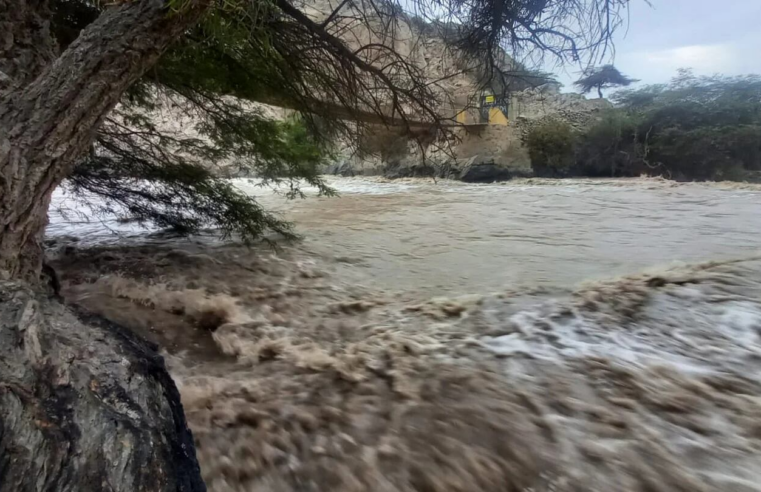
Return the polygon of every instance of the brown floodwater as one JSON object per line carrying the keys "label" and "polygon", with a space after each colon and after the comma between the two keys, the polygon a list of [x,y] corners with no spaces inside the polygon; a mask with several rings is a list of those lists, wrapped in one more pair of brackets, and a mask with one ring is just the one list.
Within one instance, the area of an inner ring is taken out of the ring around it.
{"label": "brown floodwater", "polygon": [[[338,198],[322,198],[272,204],[280,207],[305,236],[307,248],[344,259],[364,272],[368,283],[385,288],[424,290],[431,293],[483,292],[518,285],[572,286],[584,280],[605,278],[677,261],[690,262],[741,257],[761,250],[761,187],[726,185],[680,184],[654,179],[620,180],[523,180],[496,184],[474,185],[449,181],[415,180],[399,181],[335,178],[331,181],[342,195]],[[270,196],[264,202],[276,202]]]}
{"label": "brown floodwater", "polygon": [[[761,186],[726,183],[714,184],[687,183],[682,184],[656,179],[608,180],[519,180],[498,184],[473,185],[458,182],[421,179],[388,181],[375,178],[331,178],[327,181],[340,193],[338,197],[291,200],[257,187],[254,181],[235,179],[236,186],[257,196],[262,203],[283,213],[304,237],[303,248],[351,266],[342,273],[373,286],[386,289],[423,290],[432,294],[486,292],[508,286],[572,286],[584,280],[606,278],[675,262],[692,262],[741,257],[761,251]],[[90,217],[62,192],[55,197],[49,235],[74,234],[85,244],[122,244],[131,241],[146,241],[145,231],[137,225]],[[157,245],[170,240],[161,235],[149,240]]]}
{"label": "brown floodwater", "polygon": [[[583,492],[761,491],[761,230],[761,189],[749,184],[677,184],[659,180],[527,180],[488,185],[428,181],[330,178],[342,197],[285,201],[242,180],[235,182],[295,222],[305,241],[274,250],[225,244],[211,236],[183,239],[148,232],[108,219],[63,221],[59,211],[53,212],[48,235],[60,237],[48,253],[62,277],[66,299],[126,326],[159,343],[180,390],[205,480],[211,492],[369,491],[390,492]],[[68,198],[59,191],[54,203],[65,208]]]}

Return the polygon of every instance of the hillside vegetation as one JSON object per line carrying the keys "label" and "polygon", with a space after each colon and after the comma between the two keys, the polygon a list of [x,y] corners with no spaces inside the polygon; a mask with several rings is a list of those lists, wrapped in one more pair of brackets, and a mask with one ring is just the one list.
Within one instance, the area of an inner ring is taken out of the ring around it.
{"label": "hillside vegetation", "polygon": [[565,122],[546,120],[532,128],[527,138],[533,168],[538,175],[555,177],[578,176],[629,176],[650,175],[679,180],[758,180],[761,169],[761,77],[757,75],[697,77],[687,70],[681,70],[669,84],[648,86],[638,89],[620,91],[613,96],[615,107],[605,112],[596,124],[581,132],[571,130]]}

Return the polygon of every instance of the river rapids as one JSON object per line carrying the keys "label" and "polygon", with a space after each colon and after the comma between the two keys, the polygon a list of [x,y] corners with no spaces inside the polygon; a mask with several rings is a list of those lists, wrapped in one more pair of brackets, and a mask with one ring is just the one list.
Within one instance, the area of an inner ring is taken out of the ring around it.
{"label": "river rapids", "polygon": [[761,491],[761,200],[761,187],[732,184],[678,184],[661,180],[525,180],[486,185],[410,180],[331,178],[341,197],[286,201],[242,179],[235,184],[294,221],[305,240],[271,249],[263,244],[252,249],[219,240],[213,235],[179,238],[108,219],[92,220],[62,191],[56,193],[49,229],[49,259],[61,276],[65,299],[132,329],[159,344],[179,388],[207,487],[217,492],[364,491],[478,492],[621,491]]}

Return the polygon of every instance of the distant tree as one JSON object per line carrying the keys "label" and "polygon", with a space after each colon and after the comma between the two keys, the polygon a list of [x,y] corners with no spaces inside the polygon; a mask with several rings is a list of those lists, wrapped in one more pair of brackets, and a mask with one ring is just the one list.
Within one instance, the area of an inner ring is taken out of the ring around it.
{"label": "distant tree", "polygon": [[633,79],[624,75],[612,65],[603,65],[605,66],[588,69],[585,73],[585,76],[574,83],[584,94],[588,93],[596,88],[600,98],[603,98],[602,88],[621,87],[628,86],[638,81],[638,79]]}
{"label": "distant tree", "polygon": [[689,70],[680,70],[670,83],[618,91],[612,99],[616,106],[601,114],[599,120],[580,135],[576,147],[576,162],[571,170],[573,175],[596,176],[610,175],[621,176],[657,175],[680,180],[761,180],[761,75],[727,76],[720,75],[696,76]]}

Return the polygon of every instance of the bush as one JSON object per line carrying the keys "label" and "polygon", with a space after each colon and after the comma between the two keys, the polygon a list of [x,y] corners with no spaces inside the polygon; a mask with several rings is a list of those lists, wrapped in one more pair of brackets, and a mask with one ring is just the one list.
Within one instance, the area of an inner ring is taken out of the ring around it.
{"label": "bush", "polygon": [[761,150],[761,126],[708,126],[688,130],[678,127],[670,127],[660,132],[652,143],[652,156],[664,165],[673,178],[684,180],[706,180],[743,179],[746,174],[741,171],[758,169]]}
{"label": "bush", "polygon": [[576,136],[569,124],[553,119],[547,119],[532,128],[528,133],[526,142],[531,160],[532,167],[535,173],[540,176],[562,177],[568,175],[575,162],[575,156]]}
{"label": "bush", "polygon": [[[616,96],[617,107],[603,114],[600,120],[578,137],[575,156],[576,162],[566,171],[572,175],[597,176],[635,176],[643,174],[658,175],[680,180],[747,180],[761,169],[761,76],[726,77],[722,76],[695,77],[688,71],[681,71],[669,85],[655,85],[636,90],[619,92]],[[552,145],[537,138],[536,145]],[[535,149],[535,154],[541,158],[541,152]]]}
{"label": "bush", "polygon": [[734,159],[740,162],[745,169],[752,171],[756,171],[761,170],[761,121],[759,124],[751,125],[739,125],[726,132],[724,139],[731,155]]}
{"label": "bush", "polygon": [[636,176],[642,174],[645,167],[642,157],[644,151],[638,140],[638,127],[640,122],[636,116],[619,109],[612,109],[605,112],[601,119],[580,136],[579,143],[577,147],[577,161],[574,167],[574,174],[588,176]]}

